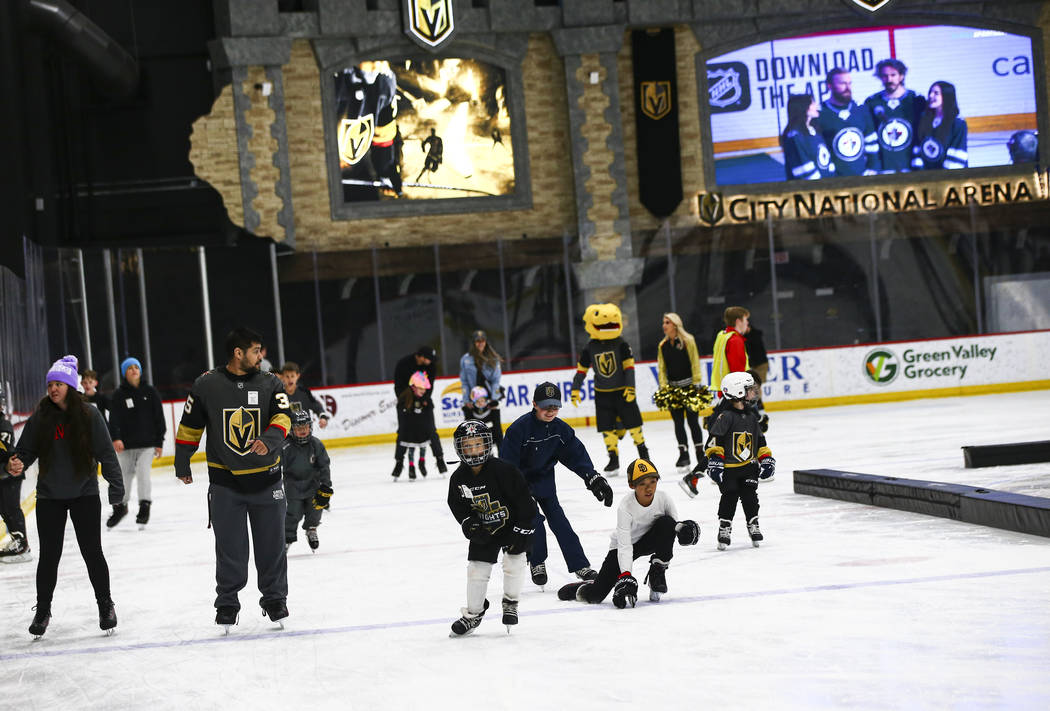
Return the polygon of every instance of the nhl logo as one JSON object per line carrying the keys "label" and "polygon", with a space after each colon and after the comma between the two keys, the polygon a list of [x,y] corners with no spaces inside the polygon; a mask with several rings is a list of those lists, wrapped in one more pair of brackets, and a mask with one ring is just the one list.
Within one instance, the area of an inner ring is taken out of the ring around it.
{"label": "nhl logo", "polygon": [[698,197],[698,214],[701,221],[711,226],[716,225],[724,216],[724,201],[722,193],[701,193]]}
{"label": "nhl logo", "polygon": [[672,109],[671,86],[670,81],[643,81],[641,85],[641,109],[643,114],[654,121],[659,120],[668,115]]}
{"label": "nhl logo", "polygon": [[424,48],[433,51],[450,40],[456,29],[453,10],[453,0],[403,0],[403,8],[404,30],[411,39]]}
{"label": "nhl logo", "polygon": [[885,8],[887,6],[891,4],[895,0],[844,0],[847,4],[856,9],[860,9],[870,13],[874,13]]}

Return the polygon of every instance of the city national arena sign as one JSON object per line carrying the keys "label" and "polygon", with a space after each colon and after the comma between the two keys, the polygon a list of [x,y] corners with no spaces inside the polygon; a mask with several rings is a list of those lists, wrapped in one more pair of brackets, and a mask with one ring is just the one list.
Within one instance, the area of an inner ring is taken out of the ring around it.
{"label": "city national arena sign", "polygon": [[1008,178],[935,183],[919,185],[839,190],[809,190],[786,193],[727,195],[720,192],[703,192],[696,195],[692,209],[700,223],[708,226],[742,224],[768,220],[792,220],[847,216],[889,212],[907,212],[962,207],[972,204],[979,206],[1026,203],[1050,199],[1047,173],[1039,173]]}

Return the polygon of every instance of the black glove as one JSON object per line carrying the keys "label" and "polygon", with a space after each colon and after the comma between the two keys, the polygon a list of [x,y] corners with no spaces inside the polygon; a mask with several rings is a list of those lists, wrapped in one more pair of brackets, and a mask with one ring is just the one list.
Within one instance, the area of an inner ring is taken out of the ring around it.
{"label": "black glove", "polygon": [[683,520],[676,525],[676,531],[678,543],[683,546],[687,546],[696,544],[699,538],[700,532],[700,527],[694,520]]}
{"label": "black glove", "polygon": [[776,464],[775,460],[771,455],[760,460],[759,461],[759,472],[758,479],[761,481],[768,481],[772,480],[775,474],[775,470]]}
{"label": "black glove", "polygon": [[515,525],[512,530],[511,542],[505,547],[506,553],[514,555],[524,553],[528,551],[534,529],[526,529]]}
{"label": "black glove", "polygon": [[480,541],[491,536],[483,527],[483,523],[479,517],[475,515],[471,515],[461,523],[461,527],[466,538],[472,541]]}
{"label": "black glove", "polygon": [[331,496],[334,493],[332,487],[323,483],[319,485],[313,499],[313,507],[317,510],[329,509]]}
{"label": "black glove", "polygon": [[637,602],[638,582],[629,572],[624,572],[619,578],[614,586],[613,601],[616,608],[623,609],[629,604],[633,608]]}
{"label": "black glove", "polygon": [[585,482],[588,489],[599,501],[603,502],[606,507],[611,507],[613,501],[614,493],[611,487],[605,478],[593,471],[591,475]]}

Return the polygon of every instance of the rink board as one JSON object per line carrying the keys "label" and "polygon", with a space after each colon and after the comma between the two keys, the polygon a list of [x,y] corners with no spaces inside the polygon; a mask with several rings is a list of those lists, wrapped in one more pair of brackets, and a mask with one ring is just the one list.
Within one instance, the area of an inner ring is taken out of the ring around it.
{"label": "rink board", "polygon": [[964,522],[1050,537],[1050,499],[975,487],[967,485],[909,479],[825,469],[794,470],[794,491],[797,493],[942,517]]}
{"label": "rink board", "polygon": [[965,467],[970,468],[1050,462],[1050,440],[1043,441],[990,445],[968,446],[963,447]]}

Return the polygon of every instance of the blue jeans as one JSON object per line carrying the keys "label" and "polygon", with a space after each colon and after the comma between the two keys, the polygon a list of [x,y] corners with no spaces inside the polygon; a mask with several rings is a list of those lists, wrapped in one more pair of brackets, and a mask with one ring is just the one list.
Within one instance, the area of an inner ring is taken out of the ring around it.
{"label": "blue jeans", "polygon": [[546,537],[546,530],[543,524],[545,519],[556,538],[570,573],[590,565],[577,535],[573,530],[555,494],[551,496],[536,498],[536,502],[542,514],[538,513],[534,523],[535,530],[532,536],[532,545],[528,557],[529,565],[536,565],[545,561],[548,556]]}

